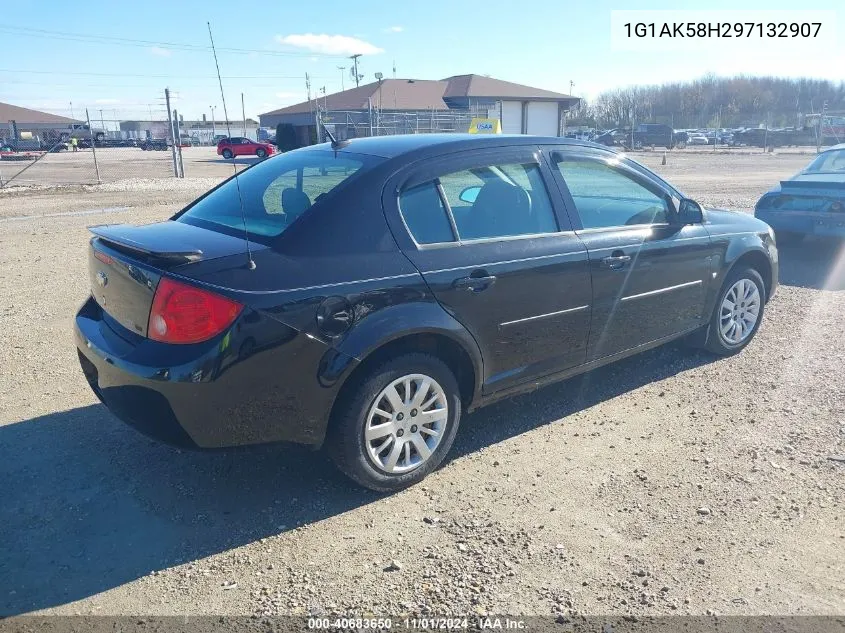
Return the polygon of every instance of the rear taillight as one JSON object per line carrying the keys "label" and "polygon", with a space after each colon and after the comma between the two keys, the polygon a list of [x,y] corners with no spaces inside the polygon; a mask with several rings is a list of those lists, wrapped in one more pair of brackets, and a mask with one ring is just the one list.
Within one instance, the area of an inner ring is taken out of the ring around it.
{"label": "rear taillight", "polygon": [[149,317],[148,334],[149,338],[162,342],[178,344],[196,343],[210,339],[223,331],[231,325],[243,309],[241,304],[203,289],[185,284],[163,277],[157,287]]}

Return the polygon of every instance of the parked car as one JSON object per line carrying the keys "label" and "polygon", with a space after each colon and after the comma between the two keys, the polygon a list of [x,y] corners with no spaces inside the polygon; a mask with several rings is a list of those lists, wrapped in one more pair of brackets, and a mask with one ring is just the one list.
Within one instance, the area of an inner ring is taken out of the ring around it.
{"label": "parked car", "polygon": [[708,141],[707,137],[703,134],[697,133],[688,133],[687,138],[686,144],[689,146],[704,145],[708,145]]}
{"label": "parked car", "polygon": [[677,143],[673,128],[667,125],[661,124],[638,124],[634,130],[633,139],[634,147],[645,146],[653,146],[664,147],[668,149],[673,149]]}
{"label": "parked car", "polygon": [[631,131],[632,130],[623,128],[616,128],[599,133],[594,139],[594,142],[610,147],[630,147]]}
{"label": "parked car", "polygon": [[146,139],[139,143],[138,147],[145,151],[166,151],[170,147],[170,143],[165,139]]}
{"label": "parked car", "polygon": [[222,138],[217,144],[217,154],[229,159],[235,156],[256,156],[260,158],[264,158],[274,154],[276,150],[275,146],[269,143],[254,141],[248,138],[240,137]]}
{"label": "parked car", "polygon": [[75,317],[75,339],[82,370],[95,394],[120,418],[149,435],[182,446],[210,448],[285,440],[326,447],[340,469],[360,484],[379,491],[393,491],[418,482],[440,464],[454,440],[462,413],[681,338],[721,355],[738,353],[754,338],[778,281],[777,251],[770,227],[747,214],[702,208],[645,167],[597,144],[554,138],[465,135],[410,135],[366,138],[299,149],[263,161],[213,189],[164,222],[140,226],[94,226],[89,251],[91,294]]}
{"label": "parked car", "polygon": [[788,180],[784,180],[762,196],[755,206],[755,216],[767,222],[776,232],[778,241],[785,244],[799,242],[809,235],[845,238],[845,144],[840,144],[818,154],[806,168]]}

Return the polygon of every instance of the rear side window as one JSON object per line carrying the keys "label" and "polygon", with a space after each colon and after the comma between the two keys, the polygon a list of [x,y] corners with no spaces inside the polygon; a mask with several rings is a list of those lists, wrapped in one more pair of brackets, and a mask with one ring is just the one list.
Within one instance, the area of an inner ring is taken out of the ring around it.
{"label": "rear side window", "polygon": [[335,189],[359,172],[383,160],[375,157],[318,150],[290,152],[257,164],[240,174],[237,181],[232,178],[199,200],[178,217],[178,221],[189,222],[230,233],[244,230],[240,209],[239,190],[242,199],[247,229],[251,236],[270,238],[279,236],[300,217],[307,213],[312,206],[330,196]]}
{"label": "rear side window", "polygon": [[[407,225],[418,244],[425,244],[454,241],[449,215],[451,213],[460,241],[552,233],[559,231],[553,208],[537,164],[514,163],[481,166],[442,175],[438,179],[404,191],[400,196],[400,209]],[[442,188],[448,207],[444,205],[437,188],[438,183]]]}
{"label": "rear side window", "polygon": [[418,244],[430,244],[454,241],[453,232],[439,193],[434,182],[428,182],[403,191],[400,196],[399,203],[401,213],[409,230]]}

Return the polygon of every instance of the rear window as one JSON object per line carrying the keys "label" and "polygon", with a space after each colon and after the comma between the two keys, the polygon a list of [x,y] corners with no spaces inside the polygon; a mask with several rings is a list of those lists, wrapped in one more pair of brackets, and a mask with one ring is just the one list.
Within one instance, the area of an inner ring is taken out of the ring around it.
{"label": "rear window", "polygon": [[[227,181],[185,210],[176,220],[236,234],[243,230],[244,220],[251,236],[270,238],[279,236],[314,205],[330,196],[335,189],[361,171],[383,160],[375,157],[318,150],[308,150],[286,153],[259,163]],[[241,215],[238,187],[243,203],[244,219]]]}
{"label": "rear window", "polygon": [[803,173],[813,174],[811,173],[845,173],[845,149],[840,150],[828,150],[818,155],[808,166]]}

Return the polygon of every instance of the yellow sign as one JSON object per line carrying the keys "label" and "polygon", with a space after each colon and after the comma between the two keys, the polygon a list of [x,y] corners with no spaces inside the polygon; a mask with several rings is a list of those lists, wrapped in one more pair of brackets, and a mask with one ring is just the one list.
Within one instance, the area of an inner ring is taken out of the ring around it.
{"label": "yellow sign", "polygon": [[481,118],[476,117],[472,119],[468,132],[471,134],[501,134],[501,125],[499,119]]}

